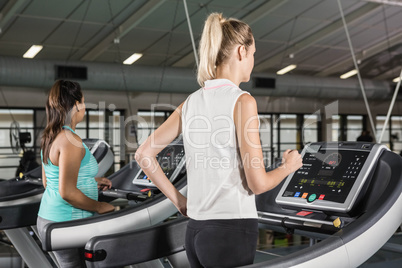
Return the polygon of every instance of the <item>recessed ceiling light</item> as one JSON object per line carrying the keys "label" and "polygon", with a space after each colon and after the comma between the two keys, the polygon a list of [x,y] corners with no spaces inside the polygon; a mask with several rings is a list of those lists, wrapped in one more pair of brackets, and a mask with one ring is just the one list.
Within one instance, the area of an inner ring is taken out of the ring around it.
{"label": "recessed ceiling light", "polygon": [[123,64],[127,65],[131,65],[132,64],[144,55],[140,53],[135,53],[132,55],[123,62]]}
{"label": "recessed ceiling light", "polygon": [[346,79],[352,76],[357,74],[357,70],[355,69],[353,70],[352,70],[340,76],[341,79]]}
{"label": "recessed ceiling light", "polygon": [[25,53],[23,56],[23,58],[33,58],[42,50],[43,46],[41,45],[32,45]]}
{"label": "recessed ceiling light", "polygon": [[298,66],[296,65],[290,65],[278,71],[277,72],[278,75],[282,75],[296,68]]}

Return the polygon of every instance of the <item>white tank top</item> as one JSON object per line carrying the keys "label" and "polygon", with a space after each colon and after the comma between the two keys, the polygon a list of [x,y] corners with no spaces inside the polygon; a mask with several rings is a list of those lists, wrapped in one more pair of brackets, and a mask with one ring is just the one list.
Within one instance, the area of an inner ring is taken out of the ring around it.
{"label": "white tank top", "polygon": [[236,136],[233,115],[235,105],[240,95],[249,93],[240,89],[231,81],[223,79],[205,81],[205,87],[198,90],[189,96],[182,107],[182,124],[183,140],[186,158],[188,189],[187,212],[189,217],[196,220],[246,218],[257,218],[257,214],[254,195],[248,187],[242,164]]}

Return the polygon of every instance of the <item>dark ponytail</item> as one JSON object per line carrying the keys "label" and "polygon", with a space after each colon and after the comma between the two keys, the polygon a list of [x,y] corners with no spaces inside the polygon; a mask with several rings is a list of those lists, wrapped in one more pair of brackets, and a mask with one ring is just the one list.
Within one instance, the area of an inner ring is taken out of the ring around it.
{"label": "dark ponytail", "polygon": [[70,113],[76,102],[76,101],[81,102],[83,97],[81,89],[79,83],[70,81],[58,80],[54,84],[50,90],[46,105],[47,125],[42,134],[41,146],[43,157],[43,162],[48,165],[48,160],[49,156],[50,148],[53,142],[57,136],[61,131],[63,125],[71,123]]}

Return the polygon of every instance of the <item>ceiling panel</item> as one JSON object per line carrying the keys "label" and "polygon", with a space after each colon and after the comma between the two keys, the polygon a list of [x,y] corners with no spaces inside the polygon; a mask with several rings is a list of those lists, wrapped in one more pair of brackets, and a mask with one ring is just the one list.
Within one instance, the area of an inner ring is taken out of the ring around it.
{"label": "ceiling panel", "polygon": [[16,42],[21,42],[25,43],[29,46],[33,44],[40,44],[51,31],[56,28],[59,22],[54,20],[33,18],[26,18],[22,17],[15,20],[15,22],[0,36],[0,40]]}
{"label": "ceiling panel", "polygon": [[[7,20],[2,23],[7,26],[0,35],[0,56],[11,56],[20,57],[33,43],[43,43],[45,47],[38,55],[37,59],[79,61],[83,58],[88,61],[105,62],[113,62],[120,61],[135,52],[144,52],[144,57],[134,64],[153,66],[175,65],[193,68],[195,64],[191,40],[182,0],[166,0],[159,6],[148,12],[143,12],[144,7],[152,3],[148,0],[51,0],[28,0],[14,11],[7,14]],[[269,0],[277,4],[274,10],[267,10],[266,15],[251,24],[256,41],[255,63],[260,71],[275,71],[278,66],[295,62],[299,65],[292,73],[299,74],[337,76],[342,68],[350,68],[350,51],[342,24],[333,24],[341,19],[337,0],[285,0],[281,1]],[[377,44],[381,44],[381,50],[362,59],[363,76],[372,78],[381,73],[386,73],[402,64],[399,36],[402,32],[402,6],[396,6],[376,4],[362,0],[341,0],[345,16],[358,13],[361,17],[347,23],[356,54]],[[222,12],[225,17],[249,18],[266,6],[268,0],[187,0],[194,38],[197,46],[206,16],[212,12]],[[12,4],[13,0],[0,0],[0,13]],[[114,37],[126,29],[118,44],[114,44]],[[394,40],[391,49],[386,45],[387,38]],[[390,78],[391,75],[381,75],[381,79]],[[294,55],[293,60],[289,56],[291,51]],[[368,14],[361,14],[363,9]],[[339,25],[333,30],[332,25]],[[329,69],[337,64],[340,66]],[[134,17],[139,21],[132,21]]]}
{"label": "ceiling panel", "polygon": [[[110,23],[113,17],[115,20],[115,16],[125,11],[132,12],[133,9],[130,9],[130,7],[134,2],[138,4],[134,7],[136,8],[140,5],[142,5],[141,1],[119,0],[120,1],[98,0],[93,0],[91,1],[85,1],[80,8],[75,11],[71,16],[70,19],[80,21],[84,20],[88,22],[94,23],[98,23],[103,24]],[[119,24],[120,22],[115,21]]]}
{"label": "ceiling panel", "polygon": [[43,60],[47,60],[51,58],[53,60],[62,61],[66,60],[67,62],[67,59],[72,60],[74,60],[70,58],[71,55],[75,50],[72,51],[70,47],[66,46],[46,46],[41,50],[35,58],[36,59]]}
{"label": "ceiling panel", "polygon": [[306,49],[301,53],[296,54],[294,58],[295,62],[298,63],[309,65],[313,65],[317,67],[315,71],[317,71],[321,68],[325,66],[328,62],[333,62],[335,61],[344,55],[345,55],[345,51],[340,49],[330,48],[310,47]]}
{"label": "ceiling panel", "polygon": [[0,40],[0,54],[9,56],[18,57],[22,57],[22,55],[26,52],[29,47],[29,46],[19,42],[13,43],[15,42],[1,42]]}
{"label": "ceiling panel", "polygon": [[23,15],[35,16],[45,18],[55,18],[61,20],[65,18],[69,14],[78,7],[86,1],[82,0],[70,0],[66,1],[62,0],[54,0],[50,1],[46,0],[33,0],[35,1],[30,1],[29,5],[24,10]]}
{"label": "ceiling panel", "polygon": [[[189,41],[189,36],[188,34],[176,33],[171,34],[173,35],[169,34],[165,35],[164,37],[158,40],[158,42],[152,44],[152,46],[147,47],[145,51],[150,54],[160,54],[162,55],[167,53],[170,54],[174,51],[178,53],[182,53],[179,51],[177,51],[177,48],[182,47],[182,45],[188,43]],[[169,48],[169,53],[168,51]]]}
{"label": "ceiling panel", "polygon": [[[160,8],[155,11],[149,16],[142,21],[137,27],[146,28],[157,29],[160,31],[170,31],[172,28],[174,20],[177,26],[177,22],[185,21],[186,17],[185,16],[183,5],[177,2],[179,5],[176,4],[176,1],[167,1],[162,4]],[[177,13],[176,11],[176,7],[178,7]],[[176,14],[176,19],[175,17]]]}
{"label": "ceiling panel", "polygon": [[154,43],[167,33],[156,29],[136,28],[122,38],[119,45],[121,50],[128,51],[132,53],[137,52],[144,52],[150,45]]}
{"label": "ceiling panel", "polygon": [[64,45],[77,47],[75,46],[84,46],[92,36],[100,30],[103,26],[94,24],[89,24],[81,25],[81,23],[75,22],[65,22],[59,27],[57,31],[52,33],[46,40],[46,44],[53,45]]}

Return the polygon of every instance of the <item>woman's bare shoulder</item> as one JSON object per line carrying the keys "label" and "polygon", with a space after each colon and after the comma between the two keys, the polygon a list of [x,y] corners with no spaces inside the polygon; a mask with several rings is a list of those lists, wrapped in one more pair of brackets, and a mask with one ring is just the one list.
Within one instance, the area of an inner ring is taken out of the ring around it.
{"label": "woman's bare shoulder", "polygon": [[76,134],[68,130],[63,129],[57,136],[54,142],[54,144],[57,148],[62,149],[82,149],[83,147],[82,143],[82,139]]}

